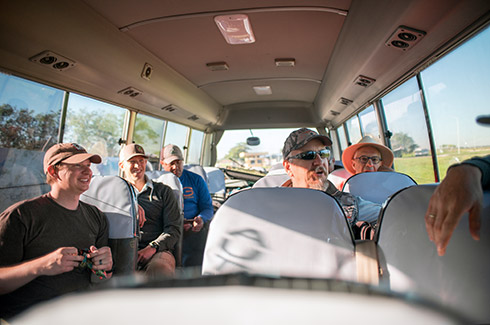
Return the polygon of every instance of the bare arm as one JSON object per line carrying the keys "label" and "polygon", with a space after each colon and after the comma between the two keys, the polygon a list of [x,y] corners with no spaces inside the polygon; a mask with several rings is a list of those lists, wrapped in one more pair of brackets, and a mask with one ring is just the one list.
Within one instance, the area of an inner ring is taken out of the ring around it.
{"label": "bare arm", "polygon": [[463,164],[449,169],[447,175],[432,195],[425,217],[426,228],[430,239],[436,246],[440,256],[445,254],[446,248],[452,235],[462,216],[465,212],[469,212],[469,222],[470,234],[475,240],[479,240],[480,220],[480,212],[482,207],[483,193],[481,182],[482,174],[479,168],[474,165]]}
{"label": "bare arm", "polygon": [[44,275],[52,276],[71,271],[78,266],[83,257],[78,255],[78,250],[73,247],[63,247],[41,257],[12,266],[2,267],[0,269],[0,294],[5,294],[13,291],[21,287],[30,282],[39,276]]}

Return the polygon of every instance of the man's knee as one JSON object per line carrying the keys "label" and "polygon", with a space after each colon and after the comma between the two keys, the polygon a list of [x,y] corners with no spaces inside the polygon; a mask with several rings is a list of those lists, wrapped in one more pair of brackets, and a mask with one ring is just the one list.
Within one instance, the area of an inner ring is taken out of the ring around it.
{"label": "man's knee", "polygon": [[169,276],[174,275],[175,271],[176,263],[175,258],[171,252],[167,251],[162,251],[164,252],[159,252],[154,255],[148,264],[147,270],[147,274],[151,276],[154,275],[164,275]]}

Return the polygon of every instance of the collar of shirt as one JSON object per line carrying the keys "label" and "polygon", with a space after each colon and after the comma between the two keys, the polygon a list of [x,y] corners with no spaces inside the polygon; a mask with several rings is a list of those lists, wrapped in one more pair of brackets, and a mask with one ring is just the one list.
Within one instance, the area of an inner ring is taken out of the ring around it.
{"label": "collar of shirt", "polygon": [[154,186],[152,180],[150,179],[145,175],[144,177],[145,177],[146,182],[144,186],[141,191],[137,191],[139,190],[135,187],[135,191],[138,197],[141,193],[142,193],[146,191],[149,187],[152,190]]}

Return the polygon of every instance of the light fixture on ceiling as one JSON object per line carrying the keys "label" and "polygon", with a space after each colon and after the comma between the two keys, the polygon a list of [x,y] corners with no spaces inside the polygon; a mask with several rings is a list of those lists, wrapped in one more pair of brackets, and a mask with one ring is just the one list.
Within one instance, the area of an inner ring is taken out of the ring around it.
{"label": "light fixture on ceiling", "polygon": [[259,95],[271,95],[272,93],[271,87],[269,86],[253,86],[253,88],[256,94]]}
{"label": "light fixture on ceiling", "polygon": [[228,43],[233,45],[240,44],[247,44],[254,43],[255,39],[250,22],[247,15],[243,14],[236,14],[232,15],[223,15],[214,17],[215,22],[223,36]]}
{"label": "light fixture on ceiling", "polygon": [[400,50],[405,51],[412,47],[420,41],[426,34],[426,32],[405,26],[399,26],[395,31],[385,43],[386,46],[395,48]]}
{"label": "light fixture on ceiling", "polygon": [[294,67],[295,65],[295,59],[293,58],[277,58],[276,57],[275,62],[276,67]]}
{"label": "light fixture on ceiling", "polygon": [[207,63],[206,66],[212,71],[222,71],[229,70],[229,67],[226,62],[210,62],[212,63]]}
{"label": "light fixture on ceiling", "polygon": [[58,54],[51,51],[44,51],[30,58],[30,60],[37,63],[54,69],[60,71],[64,71],[75,66],[76,62],[63,56]]}

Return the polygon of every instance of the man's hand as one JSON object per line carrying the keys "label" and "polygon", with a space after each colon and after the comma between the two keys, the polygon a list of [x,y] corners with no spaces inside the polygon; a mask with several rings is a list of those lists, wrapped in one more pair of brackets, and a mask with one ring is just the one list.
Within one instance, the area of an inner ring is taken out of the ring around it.
{"label": "man's hand", "polygon": [[92,261],[94,271],[95,270],[108,271],[112,269],[113,263],[111,250],[109,247],[105,246],[98,249],[94,246],[91,246],[89,250],[89,254],[87,254],[87,258],[90,258]]}
{"label": "man's hand", "polygon": [[78,256],[78,249],[74,247],[62,247],[40,258],[41,266],[40,271],[40,275],[46,275],[51,276],[60,274],[71,271],[76,267],[78,267],[79,263],[83,260],[83,256]]}
{"label": "man's hand", "polygon": [[149,246],[146,247],[138,251],[138,258],[137,260],[138,264],[146,264],[153,256],[157,252],[156,248]]}
{"label": "man's hand", "polygon": [[141,229],[146,221],[145,212],[143,208],[138,204],[138,213],[137,217],[138,217],[139,226]]}
{"label": "man's hand", "polygon": [[430,200],[428,208],[425,217],[426,228],[429,238],[436,245],[439,256],[444,255],[448,244],[451,237],[462,216],[465,212],[469,212],[469,228],[471,236],[476,240],[479,240],[480,220],[480,212],[482,208],[483,194],[481,183],[482,172],[475,166],[467,164],[463,164],[449,169],[447,175],[434,192]]}
{"label": "man's hand", "polygon": [[201,216],[197,216],[192,220],[194,220],[192,224],[193,225],[192,230],[194,232],[200,232],[204,225],[204,223]]}

